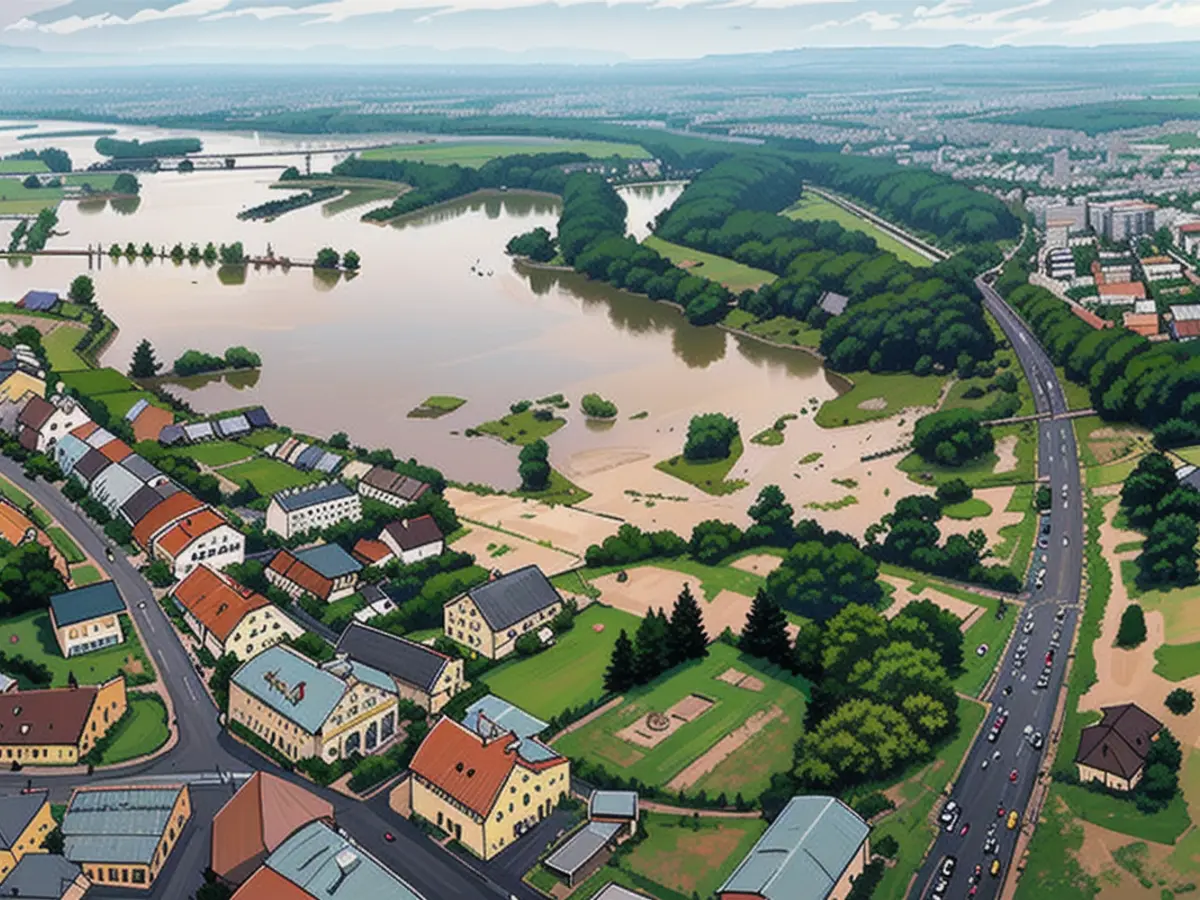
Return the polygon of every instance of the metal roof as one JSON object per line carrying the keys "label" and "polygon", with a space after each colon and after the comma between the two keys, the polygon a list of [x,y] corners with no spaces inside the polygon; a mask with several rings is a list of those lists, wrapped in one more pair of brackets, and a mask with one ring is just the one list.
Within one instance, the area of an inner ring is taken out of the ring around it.
{"label": "metal roof", "polygon": [[9,850],[14,846],[28,825],[47,802],[48,798],[48,791],[39,791],[29,794],[19,794],[0,797],[0,849]]}
{"label": "metal roof", "polygon": [[622,826],[617,823],[591,822],[576,833],[545,860],[546,866],[568,877],[572,876],[592,859],[616,836]]}
{"label": "metal roof", "polygon": [[266,866],[314,896],[336,900],[360,900],[368,897],[372,900],[424,900],[413,889],[359,846],[352,844],[323,822],[313,822],[296,831],[267,858]]}
{"label": "metal roof", "polygon": [[19,306],[27,310],[36,311],[45,311],[51,309],[59,300],[57,293],[45,291],[33,290],[27,292],[21,300]]}
{"label": "metal roof", "polygon": [[135,402],[126,413],[125,417],[126,421],[132,422],[149,406],[149,402],[143,398]]}
{"label": "metal roof", "polygon": [[544,731],[549,725],[545,722],[536,718],[510,703],[494,695],[489,694],[468,707],[462,724],[476,734],[484,734],[479,728],[481,715],[505,732],[512,732],[522,739],[532,737]]}
{"label": "metal roof", "polygon": [[5,877],[0,889],[5,895],[32,900],[61,900],[65,886],[74,883],[82,873],[79,867],[58,854],[32,852],[24,855],[10,873]]}
{"label": "metal roof", "polygon": [[328,671],[322,669],[302,655],[278,644],[250,659],[233,674],[232,682],[311,734],[319,730],[345,694],[347,687],[345,681]]}
{"label": "metal roof", "polygon": [[467,594],[475,604],[488,625],[494,631],[501,631],[556,603],[561,602],[561,597],[537,565],[529,565],[499,577],[492,581],[470,590]]}
{"label": "metal roof", "polygon": [[1200,319],[1200,304],[1184,304],[1171,306],[1170,310],[1173,316],[1176,321],[1184,321]]}
{"label": "metal roof", "polygon": [[125,503],[144,485],[144,481],[120,464],[113,464],[100,473],[91,483],[89,491],[92,497],[105,506],[111,516]]}
{"label": "metal roof", "polygon": [[143,482],[150,482],[157,478],[162,477],[163,473],[142,457],[134,454],[121,461],[120,465],[136,476]]}
{"label": "metal roof", "polygon": [[66,839],[64,855],[73,862],[151,863],[158,843],[168,824],[171,812],[180,793],[185,787],[164,788],[117,788],[76,791],[64,817],[61,828]]}
{"label": "metal roof", "polygon": [[654,900],[650,896],[642,893],[633,891],[615,883],[616,882],[610,882],[599,892],[593,896],[592,900]]}
{"label": "metal roof", "polygon": [[113,581],[102,581],[97,583],[56,594],[50,597],[49,603],[54,615],[54,620],[59,627],[75,624],[102,616],[125,612],[125,604]]}
{"label": "metal roof", "polygon": [[287,494],[275,494],[273,500],[286,512],[295,511],[324,503],[347,499],[356,495],[348,488],[339,482],[316,485],[309,489]]}
{"label": "metal roof", "polygon": [[825,900],[867,837],[870,826],[837,798],[817,796],[801,796],[791,800],[718,892],[759,896],[771,900]]}
{"label": "metal roof", "polygon": [[[448,657],[429,647],[358,623],[353,621],[343,632],[336,646],[337,652],[346,654],[352,659],[383,671],[404,682],[427,692],[432,691],[448,662]],[[385,596],[386,603],[392,603]]]}
{"label": "metal roof", "polygon": [[325,451],[317,445],[308,445],[292,462],[293,466],[302,470],[312,470],[325,454]]}
{"label": "metal roof", "polygon": [[78,461],[92,449],[85,441],[71,434],[66,434],[59,439],[54,448],[54,454],[55,460],[64,474],[69,475]]}
{"label": "metal roof", "polygon": [[101,427],[92,431],[85,439],[90,446],[96,449],[100,449],[106,444],[116,439],[116,436],[111,432]]}
{"label": "metal roof", "polygon": [[214,436],[214,432],[212,426],[209,422],[205,421],[183,425],[183,432],[187,439],[193,441],[206,439]]}
{"label": "metal roof", "polygon": [[636,817],[638,808],[639,796],[636,791],[594,790],[589,800],[589,815],[593,817],[598,816],[609,816],[629,818]]}
{"label": "metal roof", "polygon": [[325,452],[319,461],[315,464],[314,468],[319,471],[329,474],[334,472],[342,462],[342,457],[331,452]]}
{"label": "metal roof", "polygon": [[183,426],[172,424],[164,427],[160,432],[158,440],[161,445],[169,446],[178,443],[186,439],[186,437]]}
{"label": "metal roof", "polygon": [[847,296],[832,292],[825,292],[820,299],[820,307],[827,313],[834,316],[840,315],[844,312],[849,300]]}
{"label": "metal roof", "polygon": [[262,407],[258,407],[245,411],[243,414],[251,428],[265,428],[272,427],[274,424],[266,410]]}
{"label": "metal roof", "polygon": [[225,437],[235,436],[248,433],[251,429],[251,427],[245,416],[240,414],[223,418],[215,421],[215,425],[218,432]]}
{"label": "metal roof", "polygon": [[293,555],[297,559],[322,576],[331,580],[343,576],[363,570],[363,566],[338,544],[324,544],[319,546],[297,551]]}

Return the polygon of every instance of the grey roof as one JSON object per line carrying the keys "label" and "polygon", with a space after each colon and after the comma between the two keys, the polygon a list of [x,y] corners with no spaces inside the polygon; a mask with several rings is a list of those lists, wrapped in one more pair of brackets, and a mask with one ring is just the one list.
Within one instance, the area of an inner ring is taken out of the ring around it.
{"label": "grey roof", "polygon": [[26,853],[0,885],[0,895],[18,897],[28,900],[61,900],[66,888],[82,875],[81,868],[60,855],[48,853]]}
{"label": "grey roof", "polygon": [[85,439],[88,444],[95,449],[99,449],[117,438],[111,431],[99,426],[89,434]]}
{"label": "grey roof", "polygon": [[648,895],[633,891],[615,883],[616,882],[610,882],[599,892],[593,896],[592,900],[654,900]]}
{"label": "grey roof", "polygon": [[845,311],[849,298],[843,295],[832,292],[825,292],[820,299],[820,307],[827,313],[834,316],[840,315]]}
{"label": "grey roof", "polygon": [[413,519],[394,521],[385,526],[383,530],[396,544],[402,550],[413,550],[433,544],[444,540],[444,536],[431,515],[424,515]]}
{"label": "grey roof", "polygon": [[89,485],[102,471],[114,463],[97,449],[91,449],[77,461],[72,470],[72,475],[76,476],[84,483]]}
{"label": "grey roof", "polygon": [[280,457],[290,464],[294,465],[300,457],[311,445],[306,442],[297,441],[290,447],[286,447],[282,448]]}
{"label": "grey roof", "polygon": [[137,524],[142,518],[167,497],[180,490],[174,483],[167,481],[153,487],[144,486],[132,495],[120,508],[120,513],[131,526]]}
{"label": "grey roof", "polygon": [[[298,653],[278,644],[250,659],[232,675],[232,682],[311,734],[320,729],[346,692],[347,684],[336,675],[322,669]],[[296,690],[304,684],[302,696]]]}
{"label": "grey roof", "polygon": [[246,434],[251,430],[251,426],[245,416],[240,414],[223,418],[215,421],[216,430],[223,436],[228,437]]}
{"label": "grey roof", "polygon": [[1183,321],[1200,319],[1200,304],[1183,304],[1170,306],[1170,310],[1173,316],[1176,321]]}
{"label": "grey roof", "polygon": [[360,484],[365,485],[395,496],[406,502],[413,502],[425,493],[428,489],[428,485],[420,480],[406,476],[380,465],[376,465],[360,479]]}
{"label": "grey roof", "polygon": [[55,621],[59,627],[75,624],[102,616],[125,612],[125,604],[113,581],[102,581],[60,593],[51,596],[49,602]]}
{"label": "grey roof", "polygon": [[90,486],[90,494],[99,502],[104,505],[110,514],[115,514],[118,508],[130,499],[144,484],[140,478],[131,472],[122,463],[109,466],[94,479]]}
{"label": "grey roof", "polygon": [[48,790],[29,794],[20,794],[0,797],[0,849],[8,850],[12,848],[22,833],[46,802],[48,797]]}
{"label": "grey roof", "polygon": [[528,565],[471,590],[466,593],[473,600],[489,627],[494,631],[501,631],[562,600],[562,598],[537,565]]}
{"label": "grey roof", "polygon": [[639,797],[636,791],[594,790],[589,799],[589,813],[590,817],[603,816],[633,818],[637,816]]}
{"label": "grey roof", "polygon": [[772,900],[825,900],[868,836],[870,826],[836,797],[802,796],[791,800],[717,893],[749,894]]}
{"label": "grey roof", "polygon": [[50,309],[59,301],[58,293],[38,290],[30,290],[22,298],[19,304],[23,309],[34,311],[45,311]]}
{"label": "grey roof", "polygon": [[573,875],[600,852],[617,834],[622,826],[617,823],[591,822],[577,832],[545,860],[545,866],[569,877]]}
{"label": "grey roof", "polygon": [[183,427],[184,434],[188,440],[194,441],[207,439],[214,436],[214,432],[211,424],[206,421],[188,424]]}
{"label": "grey roof", "polygon": [[141,456],[134,454],[121,461],[120,465],[136,476],[143,482],[149,482],[162,476],[162,472]]}
{"label": "grey roof", "polygon": [[292,463],[295,467],[304,470],[311,470],[321,460],[325,453],[323,449],[316,445],[309,445],[296,457]]}
{"label": "grey roof", "polygon": [[60,438],[54,447],[54,458],[63,473],[69,475],[78,461],[93,449],[86,442],[72,434],[68,433]]}
{"label": "grey roof", "polygon": [[363,566],[338,544],[324,544],[292,553],[296,558],[324,577],[332,580],[362,570]]}
{"label": "grey roof", "polygon": [[343,460],[340,455],[330,452],[325,452],[319,461],[315,464],[314,468],[319,471],[329,474],[333,473],[341,464]]}
{"label": "grey roof", "polygon": [[1176,477],[1182,485],[1189,485],[1200,490],[1200,467],[1189,464],[1180,467],[1175,470]]}
{"label": "grey roof", "polygon": [[138,399],[130,408],[125,415],[126,421],[132,422],[149,406],[149,402],[145,399]]}
{"label": "grey roof", "polygon": [[353,621],[343,632],[336,646],[336,652],[346,654],[352,659],[385,672],[399,680],[427,692],[432,691],[450,658],[427,646],[370,627]]}
{"label": "grey roof", "polygon": [[185,786],[164,788],[119,788],[76,791],[60,826],[66,839],[64,854],[72,862],[151,863],[160,838],[166,829],[174,803]]}
{"label": "grey roof", "polygon": [[267,412],[263,407],[256,407],[243,413],[247,421],[252,428],[268,428],[274,425],[273,421]]}
{"label": "grey roof", "polygon": [[186,436],[184,431],[183,426],[175,424],[165,426],[160,432],[158,439],[159,443],[166,446],[170,446],[185,440]]}
{"label": "grey roof", "polygon": [[355,496],[353,492],[338,481],[333,483],[318,485],[312,488],[294,493],[274,495],[273,502],[277,503],[285,512],[291,512],[328,502],[345,499]]}
{"label": "grey roof", "polygon": [[334,900],[424,900],[409,885],[357,845],[352,845],[326,823],[318,821],[309,823],[288,837],[267,859],[265,865],[313,896]]}

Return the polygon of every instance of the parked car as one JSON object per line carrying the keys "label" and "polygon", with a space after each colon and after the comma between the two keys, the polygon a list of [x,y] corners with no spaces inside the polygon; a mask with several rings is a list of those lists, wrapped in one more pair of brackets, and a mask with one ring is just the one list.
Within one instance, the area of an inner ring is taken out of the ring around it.
{"label": "parked car", "polygon": [[1009,813],[1007,821],[1007,828],[1011,830],[1015,829],[1019,821],[1019,814],[1014,810]]}

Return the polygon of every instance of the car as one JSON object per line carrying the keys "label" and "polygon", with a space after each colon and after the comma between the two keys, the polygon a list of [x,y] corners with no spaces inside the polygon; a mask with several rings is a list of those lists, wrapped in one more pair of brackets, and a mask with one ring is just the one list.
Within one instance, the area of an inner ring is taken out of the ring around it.
{"label": "car", "polygon": [[139,601],[137,605],[138,610],[139,609],[145,609],[146,603],[145,605],[145,601]]}
{"label": "car", "polygon": [[1069,537],[1065,534],[1063,537],[1062,543],[1064,547],[1069,545]]}
{"label": "car", "polygon": [[987,855],[995,855],[998,849],[998,840],[993,837],[986,840],[983,846],[983,852]]}
{"label": "car", "polygon": [[997,760],[1000,758],[1001,754],[999,750],[995,750],[993,754],[993,760]]}
{"label": "car", "polygon": [[989,838],[994,837],[997,831],[997,823],[992,823],[987,830],[986,834]]}
{"label": "car", "polygon": [[1009,780],[1011,783],[1015,783],[1018,779],[1019,775],[1018,771],[1015,767],[1010,773]]}
{"label": "car", "polygon": [[1006,812],[1005,808],[1002,804],[997,807],[997,818],[1003,818]]}
{"label": "car", "polygon": [[977,863],[970,877],[970,881],[972,884],[976,883],[980,880],[983,873],[982,865]]}
{"label": "car", "polygon": [[992,877],[998,877],[1001,869],[1001,864],[999,860],[995,859],[990,866],[989,871]]}
{"label": "car", "polygon": [[1048,562],[1048,555],[1046,554],[1041,554],[1040,561],[1040,562],[1044,564]]}
{"label": "car", "polygon": [[961,811],[957,803],[951,801],[947,803],[939,817],[939,821],[943,826],[947,832],[952,831],[955,823],[961,813]]}
{"label": "car", "polygon": [[1048,548],[1048,540],[1044,536],[1038,538],[1038,547],[1042,549]]}
{"label": "car", "polygon": [[976,896],[978,889],[978,885],[972,885],[967,893],[968,898]]}
{"label": "car", "polygon": [[1043,746],[1044,742],[1044,738],[1041,732],[1037,732],[1029,739],[1030,746],[1035,750],[1040,750]]}
{"label": "car", "polygon": [[981,769],[987,769],[989,765],[989,760],[985,758],[984,760],[983,758],[981,765]]}
{"label": "car", "polygon": [[1040,531],[1041,535],[1046,535],[1050,534],[1051,530],[1051,526],[1049,521],[1044,521]]}
{"label": "car", "polygon": [[1061,489],[1061,496],[1065,499],[1068,495],[1068,485],[1064,483]]}
{"label": "car", "polygon": [[1066,615],[1066,606],[1060,606],[1057,611],[1055,616],[1056,620],[1060,622],[1064,620]]}
{"label": "car", "polygon": [[1023,731],[1023,735],[1027,737],[1033,733],[1034,729],[1032,724],[1027,724]]}
{"label": "car", "polygon": [[1023,629],[1023,634],[1031,634],[1034,630],[1035,626],[1033,621],[1027,621]]}
{"label": "car", "polygon": [[386,842],[391,843],[395,841],[395,837],[393,833],[389,832],[385,832],[383,837]]}
{"label": "car", "polygon": [[1010,696],[1012,693],[1012,685],[1006,685],[1002,692],[1004,696]]}
{"label": "car", "polygon": [[1052,640],[1057,641],[1061,639],[1062,634],[1061,629],[1056,628],[1052,634]]}
{"label": "car", "polygon": [[1009,813],[1007,821],[1007,828],[1011,830],[1015,829],[1019,821],[1019,814],[1014,810]]}
{"label": "car", "polygon": [[959,832],[960,837],[967,835],[970,829],[970,823],[964,823],[961,828]]}
{"label": "car", "polygon": [[942,876],[947,879],[951,878],[956,868],[957,860],[955,856],[947,856],[943,861],[939,870]]}
{"label": "car", "polygon": [[975,652],[979,657],[985,656],[989,649],[989,645],[985,643],[978,645]]}
{"label": "car", "polygon": [[1052,666],[1054,655],[1053,649],[1049,649],[1046,654],[1045,659],[1045,664],[1047,667]]}

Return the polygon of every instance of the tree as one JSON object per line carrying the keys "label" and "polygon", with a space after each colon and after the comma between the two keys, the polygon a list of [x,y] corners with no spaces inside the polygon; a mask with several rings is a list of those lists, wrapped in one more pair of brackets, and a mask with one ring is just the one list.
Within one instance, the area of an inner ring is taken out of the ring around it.
{"label": "tree", "polygon": [[35,190],[41,188],[41,182],[37,175],[33,174],[30,174],[23,180],[22,185],[26,190]]}
{"label": "tree", "polygon": [[140,379],[153,377],[161,370],[162,364],[156,358],[151,344],[148,339],[143,338],[135,349],[128,372],[130,377]]}
{"label": "tree", "polygon": [[526,257],[536,262],[547,262],[554,258],[557,252],[556,242],[554,238],[546,228],[540,226],[528,232],[513,237],[506,246],[506,252],[514,256]]}
{"label": "tree", "polygon": [[882,590],[878,582],[878,564],[850,542],[840,542],[831,547],[816,541],[805,541],[797,544],[788,552],[780,566],[768,576],[765,589],[774,601],[787,610],[818,622],[827,620],[849,604],[854,603],[875,607],[882,601]]}
{"label": "tree", "polygon": [[227,653],[218,658],[209,679],[208,686],[212,690],[219,709],[223,712],[228,712],[228,694],[232,676],[240,666],[240,662],[236,654]]}
{"label": "tree", "polygon": [[1156,517],[1157,507],[1178,485],[1173,465],[1167,456],[1160,453],[1150,453],[1143,456],[1122,486],[1120,503],[1131,525],[1138,527],[1150,525]]}
{"label": "tree", "polygon": [[337,269],[339,265],[340,256],[336,250],[326,247],[319,250],[316,255],[314,263],[315,267],[321,269]]}
{"label": "tree", "polygon": [[793,775],[803,788],[818,790],[830,790],[866,781],[879,780],[929,752],[929,744],[916,736],[903,714],[889,706],[861,698],[848,701],[812,728],[805,731],[798,744]]}
{"label": "tree", "polygon": [[666,616],[661,610],[650,610],[640,623],[634,639],[635,660],[634,669],[638,684],[650,682],[669,667],[669,658],[667,645],[668,623]]}
{"label": "tree", "polygon": [[761,588],[756,593],[742,631],[738,646],[741,651],[787,668],[793,668],[793,649],[787,631],[787,618],[782,608],[769,597]]}
{"label": "tree", "polygon": [[283,171],[280,176],[280,181],[297,180],[301,179],[301,174],[296,166],[290,166]]}
{"label": "tree", "polygon": [[927,599],[920,599],[908,603],[891,622],[890,629],[895,639],[909,641],[919,647],[926,647],[935,651],[947,672],[957,674],[962,670],[964,655],[964,641],[959,620],[955,615]]}
{"label": "tree", "polygon": [[795,541],[795,531],[793,523],[794,513],[793,507],[788,503],[781,489],[775,485],[766,485],[760,492],[755,502],[748,510],[748,514],[755,524],[745,533],[744,543],[751,546],[761,544],[784,547],[789,546]]}
{"label": "tree", "polygon": [[1189,714],[1193,710],[1195,703],[1195,698],[1193,692],[1184,688],[1178,688],[1171,691],[1167,696],[1165,702],[1166,707],[1173,713],[1180,716]]}
{"label": "tree", "polygon": [[1184,586],[1197,583],[1197,545],[1200,535],[1196,520],[1186,513],[1174,513],[1157,518],[1148,533],[1137,561],[1139,569],[1138,581],[1142,586],[1157,585]]}
{"label": "tree", "polygon": [[623,693],[635,685],[636,681],[635,657],[633,644],[630,640],[625,629],[621,629],[611,655],[609,664],[604,677],[604,687],[606,691],[619,694]]}
{"label": "tree", "polygon": [[729,458],[733,442],[739,438],[739,429],[737,423],[729,417],[720,413],[696,415],[690,420],[683,455],[688,461],[703,461]]}
{"label": "tree", "polygon": [[132,174],[127,172],[123,172],[118,174],[114,180],[112,192],[119,195],[134,196],[140,194],[140,184],[137,178]]}
{"label": "tree", "polygon": [[707,564],[715,564],[735,551],[742,545],[742,532],[736,525],[716,519],[701,521],[694,527],[689,543],[689,552],[697,561]]}
{"label": "tree", "polygon": [[919,418],[914,428],[912,444],[914,451],[927,462],[953,467],[959,466],[990,453],[994,447],[994,440],[990,431],[984,426],[980,412],[967,408],[960,408],[935,412]]}
{"label": "tree", "polygon": [[1116,645],[1121,648],[1130,649],[1140,645],[1147,638],[1147,631],[1142,607],[1135,603],[1126,607],[1122,614],[1116,639]]}
{"label": "tree", "polygon": [[358,271],[361,265],[361,259],[359,255],[355,250],[351,249],[346,251],[342,257],[342,265],[346,270],[351,272]]}
{"label": "tree", "polygon": [[690,583],[685,583],[672,609],[667,636],[667,644],[669,664],[673,666],[691,659],[699,659],[707,656],[708,637],[704,629],[703,614],[690,589]]}
{"label": "tree", "polygon": [[521,481],[521,490],[533,492],[544,490],[548,487],[551,469],[548,460],[548,445],[544,439],[537,439],[524,447],[520,450],[518,471]]}
{"label": "tree", "polygon": [[235,369],[259,368],[262,364],[261,357],[256,353],[243,346],[238,345],[227,348],[223,357],[224,367]]}
{"label": "tree", "polygon": [[193,161],[189,159],[182,159],[177,166],[177,172],[185,174],[190,173],[194,171],[195,166]]}
{"label": "tree", "polygon": [[229,900],[233,895],[233,890],[219,880],[215,872],[211,869],[206,869],[204,873],[204,883],[194,894],[192,900]]}
{"label": "tree", "polygon": [[36,542],[28,542],[6,549],[0,543],[0,617],[9,618],[34,609],[45,609],[49,604],[49,597],[65,590],[65,585],[46,547]]}
{"label": "tree", "polygon": [[152,585],[159,588],[165,588],[171,586],[175,580],[174,575],[169,565],[163,560],[159,559],[151,563],[143,570],[143,574]]}
{"label": "tree", "polygon": [[61,855],[64,853],[65,843],[65,837],[60,826],[56,825],[53,829],[46,834],[41,846],[48,854]]}
{"label": "tree", "polygon": [[347,433],[343,431],[333,433],[328,442],[331,448],[344,450],[349,448],[350,442]]}
{"label": "tree", "polygon": [[951,478],[938,485],[935,496],[939,504],[944,506],[959,503],[971,499],[973,492],[971,487],[961,478]]}
{"label": "tree", "polygon": [[581,398],[580,407],[586,415],[593,418],[608,419],[616,418],[618,411],[617,405],[595,393],[587,393]]}
{"label": "tree", "polygon": [[211,265],[216,262],[219,256],[219,252],[214,243],[210,241],[205,246],[202,255],[204,262]]}
{"label": "tree", "polygon": [[73,279],[68,290],[68,298],[74,302],[83,305],[93,305],[95,297],[95,289],[93,279],[86,275],[79,275]]}

